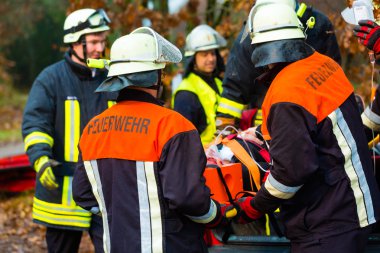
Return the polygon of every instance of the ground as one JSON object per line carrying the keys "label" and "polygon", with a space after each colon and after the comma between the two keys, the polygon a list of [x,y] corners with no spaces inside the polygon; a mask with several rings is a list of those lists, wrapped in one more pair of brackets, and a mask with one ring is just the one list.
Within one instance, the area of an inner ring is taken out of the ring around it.
{"label": "ground", "polygon": [[[46,242],[44,238],[45,228],[32,222],[32,207],[33,191],[18,194],[0,193],[0,252],[5,253],[24,253],[47,252]],[[90,239],[87,233],[84,233],[80,247],[79,253],[90,253],[94,252]]]}

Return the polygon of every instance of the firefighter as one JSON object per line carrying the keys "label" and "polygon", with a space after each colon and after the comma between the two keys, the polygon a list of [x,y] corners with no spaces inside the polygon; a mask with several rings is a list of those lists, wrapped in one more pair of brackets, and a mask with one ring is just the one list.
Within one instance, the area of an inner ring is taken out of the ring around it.
{"label": "firefighter", "polygon": [[273,161],[268,178],[254,198],[239,199],[238,203],[244,211],[241,222],[257,218],[258,214],[272,212],[281,206],[280,215],[285,227],[285,235],[290,239],[292,252],[364,252],[368,236],[374,225],[380,217],[379,192],[374,178],[372,165],[364,131],[354,94],[353,86],[349,82],[340,66],[332,59],[317,52],[304,41],[304,34],[293,9],[283,4],[255,5],[250,21],[254,31],[251,35],[254,48],[251,59],[256,67],[264,67],[271,78],[271,83],[262,105],[263,115],[262,134],[270,143],[269,151]]}
{"label": "firefighter", "polygon": [[[369,147],[373,149],[374,154],[379,152],[378,145],[380,137],[380,87],[373,88],[374,92],[374,97],[371,96],[371,102],[364,110],[361,115],[363,123],[365,127],[367,138],[369,142]],[[370,20],[363,20],[358,23],[354,28],[354,35],[358,37],[360,43],[367,47],[370,51],[370,54],[373,54],[371,61],[375,61],[376,65],[380,64],[378,57],[380,53],[380,27],[374,22]],[[379,171],[380,169],[378,161],[374,161],[375,167],[375,173],[378,185],[380,185],[380,178]],[[376,233],[380,228],[378,225],[376,231]],[[376,156],[372,158],[376,160]]]}
{"label": "firefighter", "polygon": [[[252,63],[250,57],[254,48],[251,44],[249,36],[246,36],[248,28],[246,23],[236,40],[230,52],[223,81],[223,93],[217,111],[217,120],[218,124],[217,128],[221,130],[227,125],[233,125],[238,126],[242,116],[242,112],[248,105],[252,108],[259,108],[250,125],[260,125],[262,121],[261,105],[268,87],[261,84],[266,83],[265,76],[258,78],[263,72],[263,68],[255,68]],[[338,63],[342,62],[338,44],[334,32],[334,28],[329,19],[323,14],[314,8],[308,7],[304,4],[299,4],[297,0],[256,0],[257,4],[262,3],[285,3],[291,6],[297,11],[298,16],[304,27],[307,35],[306,42],[312,46],[315,50],[332,58]]]}
{"label": "firefighter", "polygon": [[[377,58],[380,53],[380,26],[373,21],[367,20],[361,20],[358,25],[354,27],[354,35],[358,37],[360,43],[365,46],[374,53],[374,57]],[[374,99],[370,106],[368,106],[362,114],[362,119],[365,126],[372,130],[376,132],[380,132],[380,91],[378,87],[375,94]],[[380,64],[378,58],[375,63]],[[373,134],[368,134],[371,136]]]}
{"label": "firefighter", "polygon": [[81,241],[82,231],[88,230],[94,243],[96,252],[102,252],[102,225],[100,217],[95,217],[89,212],[76,205],[72,197],[72,178],[78,158],[78,145],[81,132],[89,119],[103,111],[116,100],[117,94],[94,94],[95,90],[106,77],[106,71],[90,69],[85,65],[86,58],[99,58],[104,54],[106,38],[106,33],[109,29],[108,25],[110,21],[103,10],[85,9],[80,9],[69,14],[64,23],[64,33],[63,42],[70,47],[65,54],[64,59],[48,67],[41,72],[34,82],[24,111],[22,129],[26,152],[30,161],[37,173],[35,193],[33,205],[33,222],[47,226],[46,239],[49,252],[77,252]]}
{"label": "firefighter", "polygon": [[207,25],[202,24],[194,28],[186,38],[185,55],[187,58],[187,64],[185,69],[184,78],[173,94],[173,108],[192,122],[200,134],[202,142],[205,145],[213,141],[216,130],[215,120],[216,116],[216,109],[218,105],[222,91],[222,82],[219,76],[224,70],[224,63],[218,49],[222,47],[226,46],[226,40],[216,31]]}
{"label": "firefighter", "polygon": [[84,131],[80,141],[81,156],[83,160],[77,168],[74,175],[73,186],[74,199],[79,205],[88,210],[97,210],[103,218],[104,230],[104,244],[105,252],[167,252],[207,252],[207,248],[203,240],[203,232],[206,223],[210,227],[226,223],[224,213],[230,206],[220,206],[217,202],[210,199],[210,193],[203,176],[206,163],[206,159],[198,132],[190,121],[174,111],[163,107],[159,100],[162,86],[161,81],[162,70],[168,62],[179,63],[182,58],[181,51],[149,27],[141,27],[115,41],[111,48],[111,58],[108,78],[98,87],[97,92],[120,91],[117,104],[90,120]]}

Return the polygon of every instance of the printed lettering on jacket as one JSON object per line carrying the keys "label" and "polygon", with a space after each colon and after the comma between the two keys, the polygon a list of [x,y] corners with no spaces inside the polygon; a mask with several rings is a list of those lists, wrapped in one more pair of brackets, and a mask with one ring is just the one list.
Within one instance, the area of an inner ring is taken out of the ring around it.
{"label": "printed lettering on jacket", "polygon": [[89,135],[94,134],[98,134],[102,132],[115,131],[131,132],[143,134],[148,134],[148,130],[150,123],[150,119],[146,118],[136,117],[132,116],[113,115],[97,118],[90,122],[87,127],[87,134]]}

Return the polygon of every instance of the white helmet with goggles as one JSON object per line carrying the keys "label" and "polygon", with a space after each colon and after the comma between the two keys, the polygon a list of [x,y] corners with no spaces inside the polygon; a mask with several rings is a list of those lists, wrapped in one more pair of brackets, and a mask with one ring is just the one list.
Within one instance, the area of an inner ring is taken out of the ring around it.
{"label": "white helmet with goggles", "polygon": [[214,29],[207,25],[203,24],[196,27],[190,32],[186,39],[185,56],[193,56],[196,52],[203,51],[225,47],[227,43],[225,39]]}
{"label": "white helmet with goggles", "polygon": [[110,29],[108,25],[111,22],[107,15],[103,9],[96,10],[87,8],[89,9],[82,9],[75,11],[69,15],[66,19],[64,23],[64,37],[63,39],[66,44],[78,42],[81,36],[85,34],[96,33],[106,31]]}

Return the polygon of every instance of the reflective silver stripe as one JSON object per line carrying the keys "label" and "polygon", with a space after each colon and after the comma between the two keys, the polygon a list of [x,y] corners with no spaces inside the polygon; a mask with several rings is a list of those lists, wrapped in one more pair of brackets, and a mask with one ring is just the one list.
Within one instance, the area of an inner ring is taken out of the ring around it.
{"label": "reflective silver stripe", "polygon": [[371,111],[369,107],[367,107],[361,116],[362,118],[363,124],[369,128],[374,130],[375,131],[380,131],[380,116],[375,113]]}
{"label": "reflective silver stripe", "polygon": [[242,110],[238,108],[232,106],[221,102],[220,104],[219,102],[219,107],[235,112],[239,114],[241,114]]}
{"label": "reflective silver stripe", "polygon": [[188,218],[197,223],[207,224],[208,223],[215,219],[217,214],[217,208],[215,203],[211,199],[210,203],[210,207],[207,213],[201,216],[194,216],[186,215]]}
{"label": "reflective silver stripe", "polygon": [[295,195],[295,193],[304,185],[292,187],[282,184],[275,179],[272,174],[269,174],[269,175],[265,183],[265,187],[268,192],[273,196],[283,199],[289,199]]}
{"label": "reflective silver stripe", "polygon": [[50,213],[55,213],[59,215],[65,214],[68,215],[76,215],[81,217],[90,216],[91,214],[86,210],[85,210],[78,206],[65,206],[61,204],[53,204],[42,201],[36,198],[34,198],[33,206],[41,210],[46,211],[50,211]]}
{"label": "reflective silver stripe", "polygon": [[152,236],[152,253],[163,253],[163,232],[162,223],[161,210],[158,193],[158,189],[156,180],[154,172],[154,167],[153,162],[145,162],[145,171],[147,182],[147,186],[149,199],[151,220]]}
{"label": "reflective silver stripe", "polygon": [[147,181],[145,173],[144,163],[137,160],[136,164],[137,186],[139,202],[140,222],[140,227],[141,249],[141,253],[152,253],[152,239],[150,219],[150,209],[147,185]]}
{"label": "reflective silver stripe", "polygon": [[71,176],[64,176],[63,181],[63,187],[62,202],[64,205],[71,206],[75,207],[76,205],[73,199],[72,194],[72,183],[73,177]]}
{"label": "reflective silver stripe", "polygon": [[93,193],[99,205],[99,208],[102,215],[103,225],[103,245],[104,251],[105,253],[109,253],[111,250],[110,241],[110,237],[108,221],[108,217],[103,194],[102,190],[102,186],[98,169],[97,162],[96,160],[92,160],[90,161],[84,161],[84,164],[87,175],[91,184]]}
{"label": "reflective silver stripe", "polygon": [[24,140],[25,145],[24,149],[26,152],[28,148],[36,144],[44,143],[52,147],[54,143],[54,141],[52,137],[45,133],[37,131],[36,131],[27,135]]}
{"label": "reflective silver stripe", "polygon": [[64,149],[64,153],[65,161],[76,162],[78,161],[78,154],[79,156],[78,146],[80,135],[80,111],[79,102],[75,98],[71,99],[65,101],[65,132]]}
{"label": "reflective silver stripe", "polygon": [[360,226],[363,227],[376,222],[374,214],[372,199],[369,188],[357,149],[356,143],[340,109],[339,108],[329,115],[333,125],[333,132],[337,139],[338,143],[345,158],[344,168],[350,180],[350,184],[354,194]]}
{"label": "reflective silver stripe", "polygon": [[67,199],[66,199],[67,201],[67,205],[70,206],[75,203],[72,196],[72,183],[73,177],[70,176],[66,178],[69,178],[65,180],[68,180],[68,184]]}

